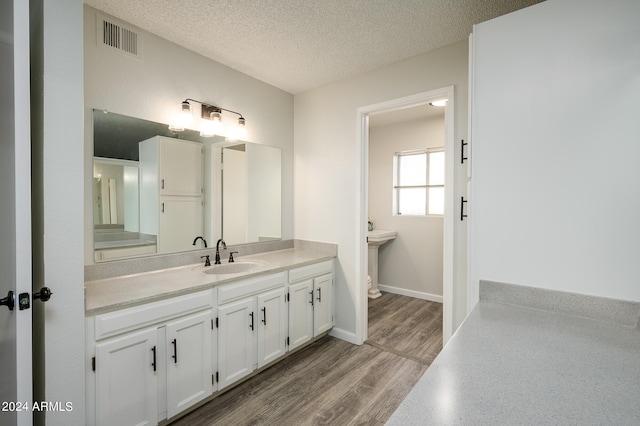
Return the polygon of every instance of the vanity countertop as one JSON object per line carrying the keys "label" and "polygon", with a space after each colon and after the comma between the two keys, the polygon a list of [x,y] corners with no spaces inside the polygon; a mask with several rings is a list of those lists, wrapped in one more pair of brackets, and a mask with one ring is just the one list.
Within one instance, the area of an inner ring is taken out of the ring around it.
{"label": "vanity countertop", "polygon": [[[637,326],[621,325],[532,307],[509,304],[503,301],[481,300],[388,421],[387,425],[548,424],[640,424],[640,330]],[[626,305],[635,315],[637,321],[639,303]]]}
{"label": "vanity countertop", "polygon": [[93,315],[196,291],[207,289],[214,286],[234,281],[239,279],[274,273],[323,261],[333,259],[335,256],[324,251],[305,248],[292,248],[244,256],[236,256],[236,262],[262,261],[267,264],[249,272],[219,275],[207,274],[203,263],[194,264],[155,271],[85,282],[85,315]]}

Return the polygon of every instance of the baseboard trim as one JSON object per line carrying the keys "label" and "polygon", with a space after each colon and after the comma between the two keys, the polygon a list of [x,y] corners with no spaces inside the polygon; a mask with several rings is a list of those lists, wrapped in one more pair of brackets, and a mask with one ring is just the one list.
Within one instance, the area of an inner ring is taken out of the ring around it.
{"label": "baseboard trim", "polygon": [[335,337],[339,339],[344,340],[348,342],[353,344],[357,344],[356,342],[356,338],[355,333],[347,331],[346,330],[335,327],[333,327],[329,334],[330,336]]}
{"label": "baseboard trim", "polygon": [[435,302],[439,303],[443,303],[443,296],[437,295],[405,289],[386,285],[378,284],[378,289],[385,292],[402,295]]}

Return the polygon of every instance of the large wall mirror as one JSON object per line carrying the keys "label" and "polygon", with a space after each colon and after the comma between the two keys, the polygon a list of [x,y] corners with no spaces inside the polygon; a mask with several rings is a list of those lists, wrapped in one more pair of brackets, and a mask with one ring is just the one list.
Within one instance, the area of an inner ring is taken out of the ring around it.
{"label": "large wall mirror", "polygon": [[229,142],[220,136],[205,139],[196,131],[172,132],[167,125],[95,109],[93,113],[94,146],[93,185],[94,250],[96,262],[149,255],[173,253],[203,248],[203,241],[193,242],[200,235],[212,246],[220,238],[224,238],[228,245],[281,239],[281,152],[279,148],[241,141]]}

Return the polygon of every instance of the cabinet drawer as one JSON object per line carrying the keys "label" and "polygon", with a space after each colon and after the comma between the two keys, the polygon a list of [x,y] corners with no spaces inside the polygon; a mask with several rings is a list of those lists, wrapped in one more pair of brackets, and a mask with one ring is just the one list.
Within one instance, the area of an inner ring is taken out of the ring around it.
{"label": "cabinet drawer", "polygon": [[125,309],[95,316],[95,339],[98,340],[130,331],[173,318],[202,310],[211,308],[213,299],[211,290],[208,290],[199,292]]}
{"label": "cabinet drawer", "polygon": [[221,286],[217,288],[218,304],[223,304],[265,291],[275,287],[285,285],[286,283],[286,272],[279,273],[266,276],[262,276],[236,282]]}
{"label": "cabinet drawer", "polygon": [[289,271],[289,282],[291,283],[299,281],[320,275],[333,272],[334,260],[332,259],[326,261],[293,269]]}

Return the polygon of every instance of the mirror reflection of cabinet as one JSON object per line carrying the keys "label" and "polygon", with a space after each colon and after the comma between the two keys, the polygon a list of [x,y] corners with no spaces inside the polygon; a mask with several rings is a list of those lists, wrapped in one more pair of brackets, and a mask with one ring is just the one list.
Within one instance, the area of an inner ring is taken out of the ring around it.
{"label": "mirror reflection of cabinet", "polygon": [[203,144],[159,136],[139,142],[140,174],[140,219],[142,233],[156,235],[158,253],[170,253],[188,250],[193,248],[192,242],[196,236],[203,235],[203,173],[204,149]]}
{"label": "mirror reflection of cabinet", "polygon": [[[166,236],[173,235],[183,239],[181,244],[169,244],[180,249],[162,249],[161,253],[166,253],[202,249],[202,244],[192,245],[195,234],[202,235],[211,245],[223,235],[222,222],[228,228],[224,234],[225,241],[231,245],[276,239],[281,239],[281,148],[246,142],[230,142],[219,136],[209,138],[201,137],[198,132],[187,129],[183,132],[175,133],[168,130],[168,125],[100,110],[93,110],[94,144],[94,177],[98,164],[107,161],[131,165],[120,172],[131,191],[125,188],[121,190],[122,177],[117,178],[116,193],[119,225],[103,224],[96,219],[93,239],[96,262],[146,255],[156,253],[156,236],[160,232]],[[139,142],[156,137],[197,143],[204,148],[204,164],[199,168],[190,166],[195,160],[185,159],[184,164],[172,166],[174,159],[180,161],[182,150],[165,155],[167,173],[165,177],[165,192],[161,192],[162,178],[155,177],[154,184],[138,185]],[[159,196],[198,196],[197,188],[175,187],[176,183],[194,182],[202,178],[204,210],[191,209],[189,218],[181,221],[166,220],[167,228],[164,232],[160,230]],[[227,188],[227,214],[223,215],[221,156],[224,147],[225,152],[232,150],[242,152],[245,184],[240,185],[240,180],[229,176],[232,172],[227,168],[227,183],[236,182],[234,188]],[[153,221],[149,225],[139,209],[141,199],[148,199],[147,188],[151,188],[158,200],[156,204],[156,214],[151,215]],[[102,214],[98,208],[104,206],[95,197],[93,201],[94,220]],[[228,197],[244,200],[245,206],[238,209]],[[202,221],[205,225],[184,230],[185,223],[198,224]],[[177,170],[177,180],[166,176],[171,175],[170,170]],[[193,234],[192,239],[187,243],[183,236]],[[185,178],[187,174],[194,173],[200,177]],[[176,223],[179,228],[171,229],[169,223]],[[198,219],[197,211],[202,213],[202,220]],[[125,230],[114,231],[116,226]],[[95,194],[100,193],[93,184]]]}

